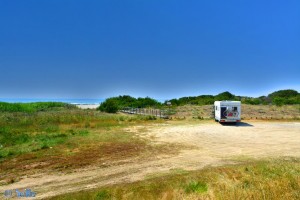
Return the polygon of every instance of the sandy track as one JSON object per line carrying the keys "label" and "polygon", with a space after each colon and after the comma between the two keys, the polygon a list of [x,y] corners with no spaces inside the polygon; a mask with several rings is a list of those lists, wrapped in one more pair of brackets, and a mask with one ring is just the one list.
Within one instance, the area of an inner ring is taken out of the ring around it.
{"label": "sandy track", "polygon": [[[29,177],[24,177],[21,181],[9,185],[1,186],[0,190],[30,188],[37,193],[38,199],[53,196],[64,193],[99,187],[106,185],[135,181],[143,179],[150,174],[165,172],[178,168],[188,170],[200,169],[206,166],[216,166],[231,162],[231,160],[253,158],[270,157],[291,156],[300,157],[300,122],[291,122],[287,123],[283,122],[250,122],[248,123],[243,123],[238,126],[223,126],[217,123],[203,123],[195,125],[175,125],[171,124],[154,126],[149,127],[142,135],[150,139],[155,143],[173,143],[188,147],[181,150],[178,155],[158,155],[154,158],[125,160],[118,163],[112,163],[106,167],[94,166],[87,168],[78,170],[69,174],[39,174]],[[135,130],[134,127],[130,132]]]}

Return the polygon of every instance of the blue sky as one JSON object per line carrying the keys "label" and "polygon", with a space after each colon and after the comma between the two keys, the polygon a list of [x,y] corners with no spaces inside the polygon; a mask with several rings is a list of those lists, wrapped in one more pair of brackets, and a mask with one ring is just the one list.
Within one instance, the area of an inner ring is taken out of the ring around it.
{"label": "blue sky", "polygon": [[300,1],[263,1],[253,0],[239,1],[159,0],[80,0],[53,0],[49,1],[31,0],[0,0],[0,98],[103,98],[124,94],[136,96],[148,96],[161,99],[207,94],[216,94],[226,90],[238,95],[259,96],[278,90],[290,88],[300,91]]}

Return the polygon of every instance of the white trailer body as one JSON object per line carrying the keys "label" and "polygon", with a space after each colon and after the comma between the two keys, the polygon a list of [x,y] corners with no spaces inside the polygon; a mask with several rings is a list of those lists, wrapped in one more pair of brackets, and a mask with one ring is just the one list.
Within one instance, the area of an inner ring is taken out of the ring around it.
{"label": "white trailer body", "polygon": [[241,120],[241,102],[239,101],[215,101],[214,105],[215,117],[215,121],[222,122],[240,122]]}

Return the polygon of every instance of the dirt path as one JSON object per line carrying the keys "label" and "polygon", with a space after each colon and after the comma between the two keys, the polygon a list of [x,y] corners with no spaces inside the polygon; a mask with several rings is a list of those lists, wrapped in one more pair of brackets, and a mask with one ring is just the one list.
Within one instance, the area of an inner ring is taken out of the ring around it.
{"label": "dirt path", "polygon": [[[188,147],[181,150],[178,155],[159,155],[150,159],[139,159],[118,161],[118,163],[111,163],[105,168],[97,166],[81,169],[69,174],[39,174],[29,177],[24,177],[21,181],[8,185],[0,186],[1,192],[7,189],[15,189],[30,188],[37,193],[37,199],[39,199],[74,191],[89,189],[111,184],[141,180],[152,174],[159,173],[168,172],[173,169],[180,169],[189,170],[200,169],[206,166],[216,166],[231,162],[231,160],[267,157],[292,156],[300,157],[300,122],[250,122],[248,123],[243,123],[238,126],[223,126],[217,123],[203,123],[195,125],[178,125],[170,124],[148,127],[148,131],[146,131],[141,135],[150,139],[155,143],[170,143],[177,144]],[[134,131],[134,128],[128,131]]]}

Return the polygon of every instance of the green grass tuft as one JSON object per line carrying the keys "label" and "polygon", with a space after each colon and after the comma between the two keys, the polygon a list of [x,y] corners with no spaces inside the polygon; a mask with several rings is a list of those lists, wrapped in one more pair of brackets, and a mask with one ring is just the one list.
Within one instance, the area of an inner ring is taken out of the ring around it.
{"label": "green grass tuft", "polygon": [[185,192],[187,193],[191,193],[193,192],[198,193],[202,193],[207,192],[208,188],[207,184],[202,182],[195,181],[191,181],[185,188]]}
{"label": "green grass tuft", "polygon": [[99,192],[98,192],[95,198],[95,200],[106,200],[111,198],[111,196],[107,190],[103,190]]}

